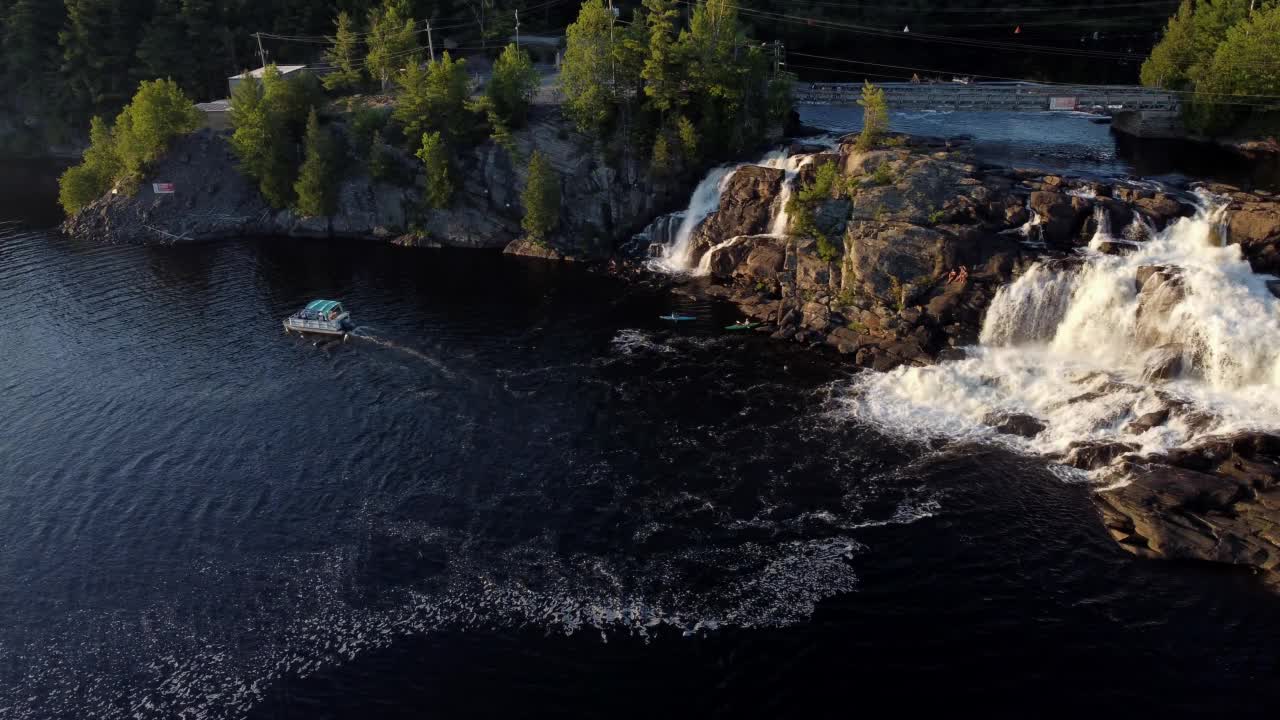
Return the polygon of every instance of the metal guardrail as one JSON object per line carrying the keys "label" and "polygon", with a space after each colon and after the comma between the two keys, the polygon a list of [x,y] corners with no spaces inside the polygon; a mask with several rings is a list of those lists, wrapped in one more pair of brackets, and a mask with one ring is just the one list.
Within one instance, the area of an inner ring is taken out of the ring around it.
{"label": "metal guardrail", "polygon": [[[1003,110],[1022,111],[1075,110],[1114,112],[1125,110],[1178,110],[1182,102],[1177,94],[1135,86],[1098,86],[1040,85],[1032,83],[883,83],[876,85],[884,91],[889,106],[896,110],[925,109],[963,111]],[[796,85],[793,89],[793,99],[796,103],[841,106],[855,105],[861,95],[862,85],[853,83],[810,83]]]}

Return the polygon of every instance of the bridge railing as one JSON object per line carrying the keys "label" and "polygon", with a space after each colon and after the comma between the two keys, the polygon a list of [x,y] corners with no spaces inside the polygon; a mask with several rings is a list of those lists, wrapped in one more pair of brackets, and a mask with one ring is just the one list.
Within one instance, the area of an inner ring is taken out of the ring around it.
{"label": "bridge railing", "polygon": [[[902,109],[1043,111],[1048,110],[1086,110],[1102,112],[1125,110],[1176,110],[1181,104],[1177,95],[1157,90],[1133,86],[1052,86],[1021,83],[936,84],[924,83],[885,83],[877,85],[882,89],[891,108]],[[854,105],[861,96],[862,85],[850,83],[798,83],[793,90],[793,100],[805,104]]]}

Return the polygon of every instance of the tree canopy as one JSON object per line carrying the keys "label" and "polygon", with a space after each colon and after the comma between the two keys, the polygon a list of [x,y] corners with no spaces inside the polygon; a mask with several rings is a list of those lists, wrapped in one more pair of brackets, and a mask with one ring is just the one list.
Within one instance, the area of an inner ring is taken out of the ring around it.
{"label": "tree canopy", "polygon": [[175,82],[168,80],[144,81],[132,100],[118,115],[114,124],[109,126],[98,116],[91,121],[90,144],[80,164],[67,170],[60,180],[60,202],[67,213],[72,214],[115,187],[124,192],[133,192],[141,181],[147,168],[160,157],[174,137],[194,131],[201,125],[202,117]]}
{"label": "tree canopy", "polygon": [[1277,97],[1280,93],[1274,56],[1280,41],[1280,30],[1276,20],[1280,5],[1276,0],[1183,0],[1177,12],[1170,18],[1163,37],[1141,68],[1143,85],[1188,91],[1185,118],[1192,128],[1211,133],[1230,132],[1250,117],[1253,106],[1264,104],[1265,96]]}

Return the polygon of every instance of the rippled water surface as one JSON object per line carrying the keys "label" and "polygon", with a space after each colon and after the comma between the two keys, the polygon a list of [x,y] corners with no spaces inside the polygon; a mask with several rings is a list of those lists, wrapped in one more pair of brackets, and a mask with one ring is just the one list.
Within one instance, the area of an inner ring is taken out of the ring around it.
{"label": "rippled water surface", "polygon": [[[1133,561],[1100,528],[1085,486],[1059,481],[1039,459],[992,447],[916,444],[859,426],[836,399],[852,378],[832,357],[721,330],[736,318],[731,308],[692,302],[570,268],[491,255],[311,241],[257,240],[168,248],[107,247],[75,242],[12,222],[0,229],[0,714],[4,718],[378,718],[536,716],[848,717],[860,708],[942,701],[1013,712],[1029,707],[1263,713],[1279,699],[1280,602],[1248,576],[1197,567]],[[346,343],[284,336],[279,319],[312,297],[342,298],[361,329]],[[673,328],[656,318],[673,310],[699,319]]]}

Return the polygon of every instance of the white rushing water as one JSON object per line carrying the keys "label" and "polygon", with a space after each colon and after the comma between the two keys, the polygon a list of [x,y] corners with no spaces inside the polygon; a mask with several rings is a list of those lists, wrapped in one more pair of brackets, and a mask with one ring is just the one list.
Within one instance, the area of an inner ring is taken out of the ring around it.
{"label": "white rushing water", "polygon": [[[700,257],[695,255],[694,234],[700,224],[718,210],[722,193],[736,170],[747,165],[756,165],[783,170],[785,175],[781,190],[771,208],[771,218],[768,234],[778,237],[785,236],[789,219],[786,206],[792,194],[798,171],[813,160],[813,154],[791,155],[789,147],[770,151],[755,162],[721,166],[712,169],[696,186],[678,229],[659,257],[650,262],[650,267],[654,270],[671,274],[705,275],[709,273],[709,251]],[[834,147],[837,141],[828,135],[812,139],[813,143],[826,148]],[[737,238],[722,239],[717,248],[736,242]]]}
{"label": "white rushing water", "polygon": [[711,170],[696,187],[691,196],[689,206],[684,212],[683,218],[672,242],[664,250],[662,256],[654,259],[653,268],[663,272],[678,274],[691,272],[696,268],[693,255],[693,234],[698,225],[719,207],[720,197],[726,183],[738,166],[719,166]]}
{"label": "white rushing water", "polygon": [[[1072,441],[1125,441],[1149,453],[1183,445],[1198,437],[1247,429],[1280,429],[1280,302],[1266,286],[1271,277],[1254,273],[1236,245],[1222,245],[1217,230],[1224,210],[1212,198],[1201,197],[1202,208],[1195,217],[1180,219],[1124,256],[1106,255],[1088,249],[1082,262],[1042,261],[998,292],[987,313],[978,347],[970,348],[967,359],[860,376],[842,402],[848,413],[901,434],[962,439],[1000,439],[1021,449],[1048,454],[1064,452]],[[1047,427],[1032,439],[998,434],[989,426],[995,416],[1014,413],[1034,416]],[[1162,351],[1181,358],[1184,369],[1168,381],[1147,379],[1153,355]],[[1128,426],[1137,417],[1170,408],[1169,421],[1147,430]],[[1164,269],[1145,292],[1138,292],[1137,279],[1158,267]],[[1093,249],[1112,237],[1103,225],[1091,244]]]}

